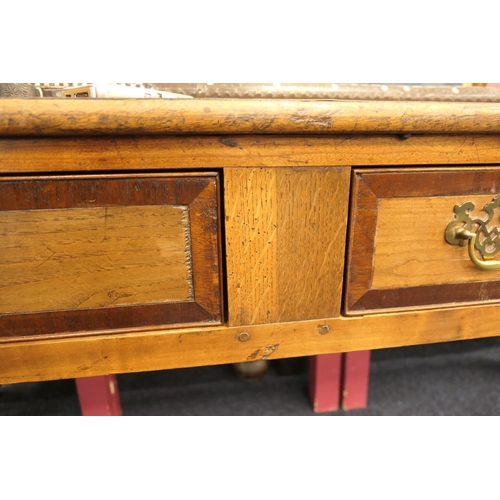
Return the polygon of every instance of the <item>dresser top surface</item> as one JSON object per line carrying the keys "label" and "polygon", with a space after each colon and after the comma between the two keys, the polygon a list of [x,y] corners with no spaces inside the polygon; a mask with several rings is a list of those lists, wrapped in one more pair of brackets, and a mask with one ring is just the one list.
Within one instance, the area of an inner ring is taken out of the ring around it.
{"label": "dresser top surface", "polygon": [[0,136],[56,136],[79,135],[214,135],[247,134],[266,135],[273,134],[304,135],[367,134],[500,134],[500,103],[466,102],[385,101],[272,99],[81,99],[33,98],[29,99],[0,99]]}

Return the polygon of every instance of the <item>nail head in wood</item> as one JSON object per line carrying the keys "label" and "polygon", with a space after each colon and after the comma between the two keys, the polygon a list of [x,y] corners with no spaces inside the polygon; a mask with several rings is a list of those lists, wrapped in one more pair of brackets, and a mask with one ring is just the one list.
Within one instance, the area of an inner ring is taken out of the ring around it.
{"label": "nail head in wood", "polygon": [[249,340],[250,338],[250,334],[247,332],[241,332],[237,335],[237,339],[242,342],[245,342]]}
{"label": "nail head in wood", "polygon": [[327,325],[319,325],[318,328],[320,334],[323,335],[327,334],[330,330],[330,327]]}

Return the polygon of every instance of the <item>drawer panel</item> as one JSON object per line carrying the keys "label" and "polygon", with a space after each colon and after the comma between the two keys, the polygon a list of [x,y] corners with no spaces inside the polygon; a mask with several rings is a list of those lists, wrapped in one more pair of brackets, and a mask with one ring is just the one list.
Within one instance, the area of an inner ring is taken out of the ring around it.
{"label": "drawer panel", "polygon": [[90,176],[49,177],[2,179],[0,185],[0,336],[5,338],[160,327],[165,326],[221,322],[220,251],[217,173],[190,175]]}
{"label": "drawer panel", "polygon": [[[470,214],[471,219],[487,219],[487,213],[481,210],[492,201],[500,191],[500,170],[495,168],[486,169],[458,168],[395,171],[387,170],[358,170],[353,173],[353,184],[348,252],[347,275],[343,312],[350,315],[381,311],[494,302],[500,300],[500,271],[479,269],[470,259],[466,240],[462,245],[448,243],[445,238],[445,230],[452,221],[457,221],[454,207],[470,201],[475,207]],[[500,226],[499,213],[495,213],[489,224],[491,228]],[[454,230],[465,225],[461,222],[454,225]],[[474,249],[474,254],[482,261],[480,253]],[[479,225],[473,224],[471,228],[475,231]]]}

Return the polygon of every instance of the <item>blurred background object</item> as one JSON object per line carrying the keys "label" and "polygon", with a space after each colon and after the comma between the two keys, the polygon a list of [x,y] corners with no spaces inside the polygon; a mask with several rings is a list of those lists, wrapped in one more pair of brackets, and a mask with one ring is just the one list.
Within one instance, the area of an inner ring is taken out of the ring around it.
{"label": "blurred background object", "polygon": [[33,84],[25,83],[0,83],[0,98],[18,98],[41,97],[42,95],[41,90]]}
{"label": "blurred background object", "polygon": [[[197,98],[296,99],[374,100],[405,101],[446,101],[479,102],[500,102],[500,84],[468,83],[433,83],[427,84],[419,83],[258,83],[115,83],[123,88],[144,90],[151,89]],[[32,83],[28,84],[0,84],[4,86],[20,85],[25,87],[23,92],[30,92],[24,97],[63,97],[63,90],[72,87],[91,85],[98,85],[89,83]],[[0,97],[14,97],[11,95],[3,95],[0,90]],[[13,93],[12,88],[6,92]]]}
{"label": "blurred background object", "polygon": [[487,102],[500,102],[500,88],[483,87],[483,83],[465,86],[459,83],[443,84],[394,84],[324,83],[320,84],[308,83],[257,83],[253,84],[241,83],[151,83],[154,88],[200,98],[226,98],[315,99],[360,100],[424,101],[464,101]]}
{"label": "blurred background object", "polygon": [[62,93],[62,97],[67,98],[152,98],[175,99],[179,98],[184,99],[192,99],[193,97],[189,95],[169,92],[150,87],[138,86],[129,86],[121,84],[86,84],[88,85],[68,86],[63,88]]}

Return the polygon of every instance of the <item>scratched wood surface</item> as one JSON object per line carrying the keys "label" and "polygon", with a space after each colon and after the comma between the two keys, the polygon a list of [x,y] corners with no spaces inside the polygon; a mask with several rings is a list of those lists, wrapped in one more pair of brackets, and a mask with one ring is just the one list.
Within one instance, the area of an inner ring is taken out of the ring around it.
{"label": "scratched wood surface", "polygon": [[208,172],[203,174],[173,174],[141,175],[5,177],[0,179],[0,324],[0,337],[10,339],[137,329],[183,324],[216,323],[222,322],[221,259],[220,247],[218,174]]}
{"label": "scratched wood surface", "polygon": [[[208,327],[111,335],[22,342],[0,343],[0,384],[124,373],[240,362],[261,359],[271,359],[366,350],[498,336],[498,331],[492,326],[500,323],[500,306],[484,305],[480,306],[372,315],[350,318],[340,318],[238,327]],[[240,341],[242,331],[248,334],[244,342]]]}
{"label": "scratched wood surface", "polygon": [[317,168],[247,169],[224,170],[227,272],[229,324],[236,325],[265,323],[337,316],[340,312],[340,305],[343,271],[349,185],[349,168]]}
{"label": "scratched wood surface", "polygon": [[121,136],[28,138],[24,137],[0,137],[0,172],[9,173],[34,172],[54,172],[180,169],[190,168],[209,169],[227,167],[243,167],[344,166],[395,165],[484,164],[500,162],[500,135],[412,135],[406,138],[400,135],[384,136],[376,135],[294,136],[265,135],[201,136]]}
{"label": "scratched wood surface", "polygon": [[131,206],[76,209],[12,211],[0,212],[0,313],[25,312],[117,306],[121,305],[192,300],[193,294],[189,232],[189,217],[187,206]]}
{"label": "scratched wood surface", "polygon": [[500,123],[498,119],[500,103],[426,102],[397,102],[278,99],[54,99],[1,99],[0,104],[0,136],[54,135],[139,134],[256,134],[293,134],[424,133],[500,133]]}
{"label": "scratched wood surface", "polygon": [[[471,216],[486,219],[486,214],[480,210],[500,192],[500,168],[483,169],[471,168],[461,170],[451,169],[423,170],[399,172],[381,171],[356,172],[353,188],[353,206],[348,258],[348,269],[346,287],[346,313],[351,314],[363,314],[367,312],[388,309],[440,306],[455,303],[481,303],[500,300],[499,272],[479,270],[469,259],[467,247],[450,245],[445,241],[444,234],[446,227],[454,218],[454,206],[468,201],[475,202],[476,208]],[[491,226],[498,226],[498,212],[491,221]]]}

